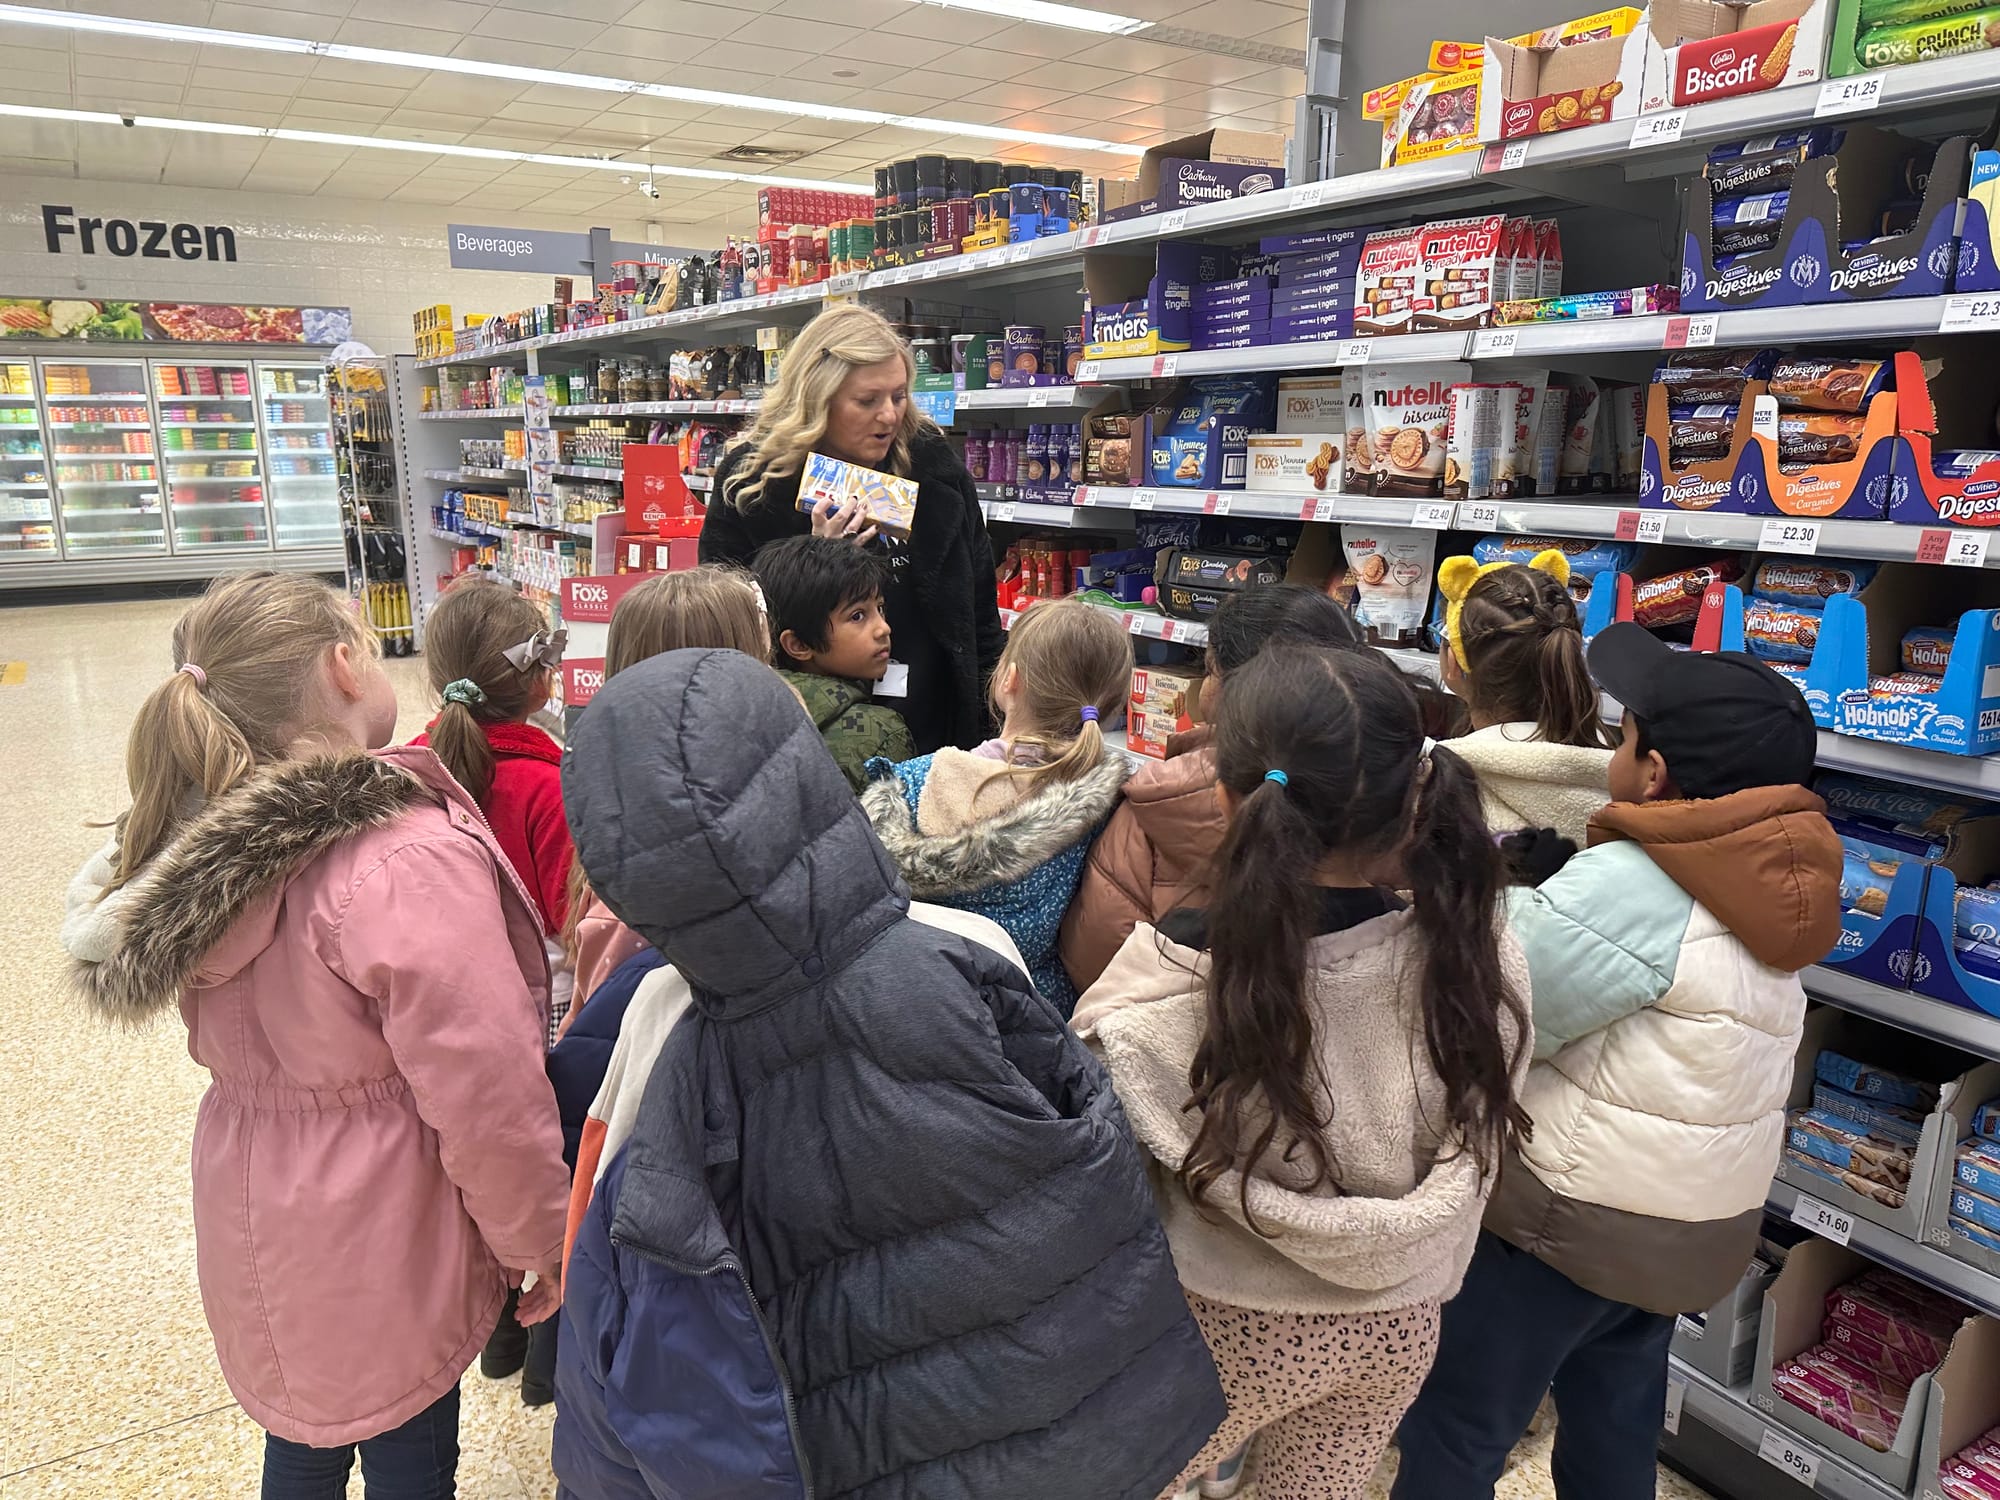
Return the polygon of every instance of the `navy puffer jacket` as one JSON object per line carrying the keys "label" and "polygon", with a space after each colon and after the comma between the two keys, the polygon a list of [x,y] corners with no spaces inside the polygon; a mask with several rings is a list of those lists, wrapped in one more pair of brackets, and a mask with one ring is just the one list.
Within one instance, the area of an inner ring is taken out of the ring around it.
{"label": "navy puffer jacket", "polygon": [[1183,1298],[1135,1144],[1104,1072],[1014,966],[987,948],[908,917],[909,897],[817,732],[775,673],[734,652],[681,650],[619,673],[580,718],[566,755],[563,789],[578,850],[595,892],[678,968],[694,997],[654,1064],[631,1139],[612,1156],[573,1245],[560,1364],[556,1467],[566,1495],[582,1500],[857,1497],[861,1500],[1153,1500],[1224,1416],[1216,1373]]}

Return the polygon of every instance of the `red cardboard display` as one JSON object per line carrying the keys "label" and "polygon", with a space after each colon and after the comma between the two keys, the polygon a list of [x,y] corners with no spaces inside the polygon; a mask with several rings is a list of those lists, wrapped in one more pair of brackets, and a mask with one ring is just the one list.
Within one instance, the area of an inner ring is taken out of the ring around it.
{"label": "red cardboard display", "polygon": [[627,532],[666,536],[698,536],[706,509],[693,499],[681,475],[680,455],[677,446],[657,444],[626,444],[622,451]]}
{"label": "red cardboard display", "polygon": [[650,574],[635,573],[604,576],[564,578],[561,593],[561,618],[569,638],[562,666],[562,699],[566,709],[582,708],[602,686],[609,624],[617,603]]}
{"label": "red cardboard display", "polygon": [[[2000,353],[2000,337],[1980,335],[1955,338],[1898,352],[1894,360],[1899,432],[1889,519],[1912,524],[1976,528],[2000,527],[2000,461],[1984,464],[1963,477],[1940,477],[1933,456],[1940,449],[1990,450],[2000,446],[2000,432],[1994,431],[1994,409],[2000,398],[1994,373]],[[1926,356],[1942,361],[1935,385],[1925,372]]]}

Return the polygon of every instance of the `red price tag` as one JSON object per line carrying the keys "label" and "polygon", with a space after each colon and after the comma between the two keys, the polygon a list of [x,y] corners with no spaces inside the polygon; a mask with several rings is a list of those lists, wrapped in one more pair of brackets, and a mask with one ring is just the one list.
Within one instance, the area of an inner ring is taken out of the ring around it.
{"label": "red price tag", "polygon": [[1308,499],[1302,505],[1299,517],[1301,521],[1310,521],[1314,519],[1316,501]]}
{"label": "red price tag", "polygon": [[1945,562],[1950,542],[1950,532],[1946,530],[1926,529],[1921,532],[1916,552],[1916,562],[1941,566]]}
{"label": "red price tag", "polygon": [[1166,372],[1166,356],[1159,355],[1154,357],[1151,373],[1154,378],[1162,378]]}
{"label": "red price tag", "polygon": [[1640,516],[1639,511],[1625,510],[1618,513],[1614,534],[1614,539],[1622,541],[1637,541]]}
{"label": "red price tag", "polygon": [[1208,492],[1205,497],[1203,507],[1203,514],[1212,515],[1216,513],[1219,496],[1213,492]]}
{"label": "red price tag", "polygon": [[1688,347],[1690,320],[1689,316],[1673,316],[1668,319],[1662,347],[1668,350],[1679,350]]}

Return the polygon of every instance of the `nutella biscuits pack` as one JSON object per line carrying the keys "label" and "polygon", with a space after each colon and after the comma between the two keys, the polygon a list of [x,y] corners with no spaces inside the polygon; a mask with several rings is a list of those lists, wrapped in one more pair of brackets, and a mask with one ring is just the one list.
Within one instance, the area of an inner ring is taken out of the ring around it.
{"label": "nutella biscuits pack", "polygon": [[1438,496],[1443,493],[1447,442],[1455,387],[1470,380],[1470,365],[1455,363],[1366,366],[1362,371],[1366,439],[1371,451],[1372,494],[1392,496]]}
{"label": "nutella biscuits pack", "polygon": [[1343,447],[1342,489],[1351,494],[1368,494],[1374,469],[1372,450],[1366,424],[1366,390],[1361,366],[1349,366],[1342,369],[1341,380],[1344,401],[1346,442]]}
{"label": "nutella biscuits pack", "polygon": [[1486,327],[1491,321],[1502,241],[1507,219],[1502,214],[1435,222],[1409,229],[1377,232],[1366,239],[1356,277],[1354,334],[1360,336]]}

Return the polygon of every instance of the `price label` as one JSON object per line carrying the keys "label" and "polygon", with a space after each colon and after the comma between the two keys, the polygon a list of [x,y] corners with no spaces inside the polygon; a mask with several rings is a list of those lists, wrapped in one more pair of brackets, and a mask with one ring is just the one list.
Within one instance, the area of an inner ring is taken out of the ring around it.
{"label": "price label", "polygon": [[1459,506],[1462,524],[1469,530],[1498,531],[1500,524],[1500,509],[1498,505],[1486,503],[1471,503]]}
{"label": "price label", "polygon": [[1454,522],[1456,506],[1451,502],[1421,502],[1414,505],[1410,525],[1420,529],[1443,530],[1450,529]]}
{"label": "price label", "polygon": [[1821,85],[1814,111],[1815,118],[1871,111],[1881,103],[1884,80],[1884,74],[1874,73],[1829,80]]}
{"label": "price label", "polygon": [[1760,532],[1759,549],[1763,551],[1811,555],[1817,552],[1820,534],[1820,522],[1786,517],[1771,517],[1764,522]]}
{"label": "price label", "polygon": [[1849,1242],[1854,1223],[1851,1215],[1802,1194],[1797,1199],[1791,1217],[1793,1223],[1838,1244],[1845,1245]]}
{"label": "price label", "polygon": [[1954,530],[1950,535],[1949,544],[1942,560],[1944,565],[1975,568],[1984,568],[1986,561],[1990,534],[1982,531]]}
{"label": "price label", "polygon": [[924,280],[936,279],[942,272],[944,268],[943,261],[934,260],[924,265],[922,274]]}
{"label": "price label", "polygon": [[1785,1472],[1789,1476],[1810,1489],[1815,1487],[1820,1465],[1819,1457],[1800,1440],[1791,1438],[1777,1430],[1766,1428],[1759,1446],[1759,1456]]}
{"label": "price label", "polygon": [[1662,347],[1669,350],[1713,346],[1718,332],[1718,318],[1713,314],[1668,317]]}
{"label": "price label", "polygon": [[1663,1429],[1669,1436],[1678,1435],[1686,1391],[1686,1382],[1678,1379],[1669,1379],[1663,1422]]}
{"label": "price label", "polygon": [[1926,529],[1920,533],[1915,559],[1919,563],[1942,566],[1949,550],[1952,534],[1948,530]]}
{"label": "price label", "polygon": [[1100,241],[1104,231],[1102,225],[1092,225],[1084,231],[1080,243],[1085,248],[1095,247]]}
{"label": "price label", "polygon": [[1515,329],[1480,330],[1473,337],[1471,352],[1473,358],[1511,357],[1516,352],[1519,331]]}
{"label": "price label", "polygon": [[1515,170],[1524,166],[1528,158],[1529,144],[1528,140],[1520,140],[1506,144],[1500,154],[1499,169],[1505,171]]}
{"label": "price label", "polygon": [[1076,383],[1081,384],[1096,382],[1099,375],[1099,365],[1097,361],[1091,360],[1086,360],[1079,363],[1075,376]]}
{"label": "price label", "polygon": [[1184,208],[1164,214],[1161,219],[1160,232],[1164,234],[1170,234],[1183,230],[1186,226],[1187,212]]}
{"label": "price label", "polygon": [[1313,505],[1313,514],[1312,519],[1316,521],[1328,521],[1333,519],[1336,513],[1337,502],[1331,498],[1317,499]]}
{"label": "price label", "polygon": [[1009,264],[1018,264],[1026,262],[1032,257],[1034,248],[1032,244],[1025,243],[1018,245],[1012,246],[1008,254]]}
{"label": "price label", "polygon": [[1177,376],[1179,353],[1170,353],[1158,357],[1155,363],[1155,375],[1162,378],[1172,378]]}
{"label": "price label", "polygon": [[1006,502],[998,505],[995,509],[995,520],[1002,522],[1013,522],[1017,514],[1017,504],[1013,502]]}
{"label": "price label", "polygon": [[1161,638],[1169,642],[1175,641],[1180,633],[1178,621],[1168,619],[1162,622],[1160,633]]}
{"label": "price label", "polygon": [[2000,329],[2000,293],[1960,294],[1947,297],[1938,330],[1944,333]]}
{"label": "price label", "polygon": [[863,274],[855,271],[834,276],[829,280],[827,288],[829,294],[841,294],[855,291],[860,287]]}
{"label": "price label", "polygon": [[1641,115],[1635,122],[1630,144],[1635,149],[1679,142],[1685,123],[1685,111],[1670,111],[1660,113]]}
{"label": "price label", "polygon": [[1636,529],[1634,539],[1642,543],[1659,544],[1665,541],[1667,517],[1665,513],[1641,513]]}
{"label": "price label", "polygon": [[1049,390],[1045,388],[1034,388],[1029,391],[1027,403],[1029,408],[1044,408],[1049,404],[1050,394]]}
{"label": "price label", "polygon": [[1141,635],[1145,633],[1145,617],[1137,612],[1128,616],[1128,630],[1130,634]]}
{"label": "price label", "polygon": [[1157,492],[1151,489],[1135,489],[1131,495],[1131,508],[1135,510],[1144,510],[1149,511],[1155,508],[1157,497]]}
{"label": "price label", "polygon": [[1638,527],[1641,517],[1640,512],[1633,510],[1625,510],[1618,513],[1614,529],[1614,539],[1621,541],[1633,541],[1637,539]]}
{"label": "price label", "polygon": [[1323,201],[1326,184],[1323,180],[1296,185],[1292,189],[1291,206],[1296,209],[1317,208]]}
{"label": "price label", "polygon": [[1366,364],[1372,356],[1373,339],[1367,338],[1354,338],[1340,341],[1337,347],[1335,362],[1342,365],[1357,365]]}

